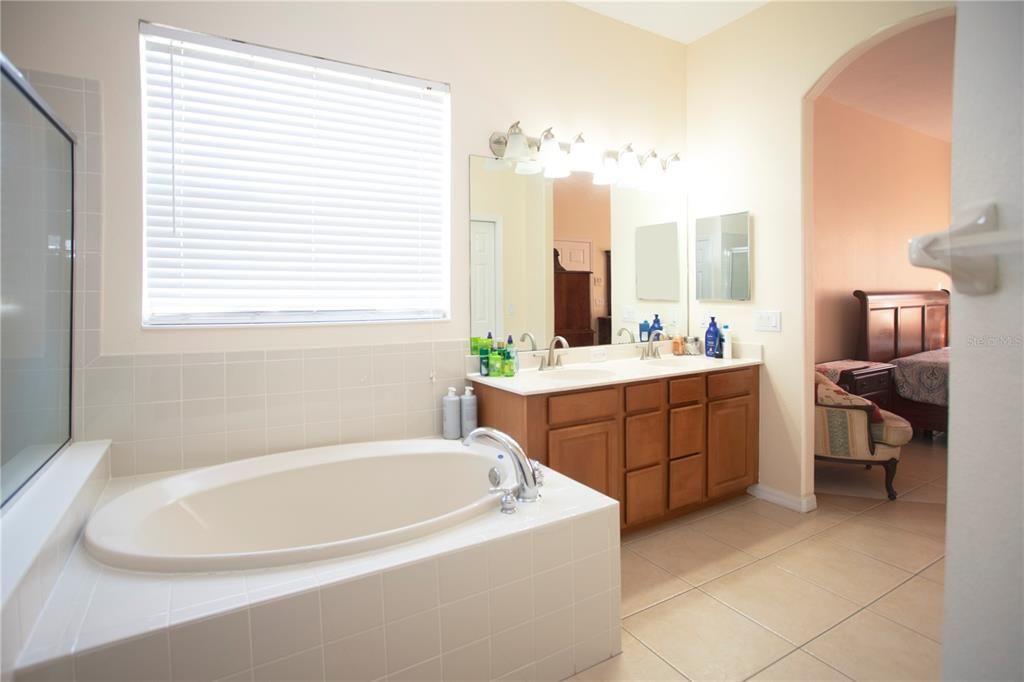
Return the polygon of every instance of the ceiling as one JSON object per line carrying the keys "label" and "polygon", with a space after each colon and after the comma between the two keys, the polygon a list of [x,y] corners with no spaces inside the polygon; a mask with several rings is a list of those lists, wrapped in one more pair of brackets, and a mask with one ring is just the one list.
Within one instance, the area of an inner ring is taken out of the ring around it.
{"label": "ceiling", "polygon": [[841,72],[821,94],[840,103],[946,141],[951,140],[952,95],[955,19],[951,16],[926,23],[900,33],[870,49]]}
{"label": "ceiling", "polygon": [[766,1],[713,0],[672,2],[640,0],[632,1],[589,1],[576,1],[580,6],[617,20],[679,42],[686,44],[712,32],[766,4]]}

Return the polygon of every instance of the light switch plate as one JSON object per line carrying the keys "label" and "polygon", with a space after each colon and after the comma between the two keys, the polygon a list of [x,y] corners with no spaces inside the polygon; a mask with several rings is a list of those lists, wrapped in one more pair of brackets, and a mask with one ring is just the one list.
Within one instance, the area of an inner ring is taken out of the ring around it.
{"label": "light switch plate", "polygon": [[781,311],[757,311],[754,315],[754,330],[768,332],[781,332]]}
{"label": "light switch plate", "polygon": [[623,314],[622,318],[624,322],[636,322],[636,309],[632,307],[623,307]]}

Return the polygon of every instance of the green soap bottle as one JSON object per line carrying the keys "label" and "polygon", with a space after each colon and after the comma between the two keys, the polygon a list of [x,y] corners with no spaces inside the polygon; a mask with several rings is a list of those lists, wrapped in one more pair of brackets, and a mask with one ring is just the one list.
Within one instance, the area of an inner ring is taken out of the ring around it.
{"label": "green soap bottle", "polygon": [[490,350],[489,359],[489,366],[490,376],[495,377],[499,377],[503,376],[503,359],[502,354],[496,347]]}
{"label": "green soap bottle", "polygon": [[503,361],[503,376],[508,377],[515,377],[517,370],[517,352],[514,346],[512,335],[509,335],[505,345],[505,355]]}

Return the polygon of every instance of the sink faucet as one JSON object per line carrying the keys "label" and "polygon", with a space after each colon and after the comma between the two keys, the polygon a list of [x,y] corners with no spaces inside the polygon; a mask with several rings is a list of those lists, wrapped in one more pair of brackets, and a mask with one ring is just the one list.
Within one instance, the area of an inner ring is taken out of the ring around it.
{"label": "sink faucet", "polygon": [[624,332],[629,335],[630,343],[635,343],[636,341],[634,333],[629,329],[625,327],[621,327],[617,333],[617,337],[621,337]]}
{"label": "sink faucet", "polygon": [[463,445],[469,446],[481,439],[488,439],[496,443],[503,452],[509,455],[512,460],[516,479],[516,485],[511,491],[519,502],[534,502],[540,497],[539,489],[543,484],[543,473],[538,462],[529,459],[517,441],[507,434],[499,430],[489,427],[478,427],[469,433],[463,441]]}
{"label": "sink faucet", "polygon": [[529,339],[531,346],[530,351],[537,351],[537,346],[535,338],[529,331],[523,333],[520,337],[520,343],[528,339]]}
{"label": "sink faucet", "polygon": [[654,346],[655,337],[664,338],[667,336],[661,329],[652,331],[649,335],[646,348],[642,348],[640,359],[642,360],[650,358],[656,359],[660,358],[660,348]]}
{"label": "sink faucet", "polygon": [[569,345],[565,338],[561,336],[555,336],[549,345],[547,356],[542,358],[540,363],[539,372],[544,370],[562,366],[562,356],[555,356],[555,350],[559,341],[562,347],[568,349]]}

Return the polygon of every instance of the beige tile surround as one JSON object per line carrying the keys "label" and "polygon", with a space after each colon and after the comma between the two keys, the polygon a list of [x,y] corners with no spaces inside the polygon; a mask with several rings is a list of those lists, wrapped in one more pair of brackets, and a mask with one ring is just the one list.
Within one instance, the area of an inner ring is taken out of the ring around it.
{"label": "beige tile surround", "polygon": [[580,680],[927,680],[938,679],[941,654],[945,507],[944,500],[946,455],[944,442],[916,439],[904,449],[902,466],[913,475],[896,477],[897,501],[886,501],[880,471],[848,466],[818,468],[819,508],[804,515],[746,496],[622,538],[623,654],[575,676]]}

